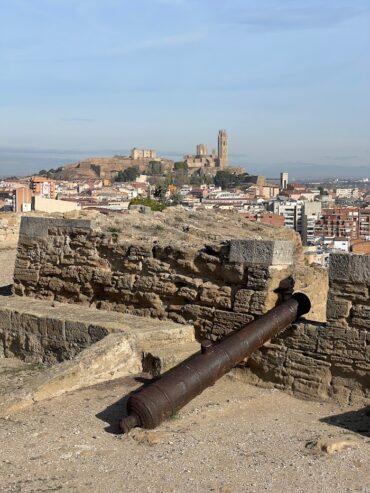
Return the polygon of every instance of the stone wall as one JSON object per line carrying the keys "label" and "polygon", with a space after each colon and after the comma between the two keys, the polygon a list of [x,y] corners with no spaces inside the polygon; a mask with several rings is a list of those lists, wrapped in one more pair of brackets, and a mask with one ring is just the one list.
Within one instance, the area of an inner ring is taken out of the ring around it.
{"label": "stone wall", "polygon": [[215,340],[238,328],[274,306],[285,291],[292,289],[291,278],[293,270],[293,244],[288,241],[275,241],[233,240],[207,245],[202,248],[181,248],[168,242],[161,244],[155,242],[138,244],[130,241],[118,242],[116,235],[98,232],[88,220],[49,219],[24,217],[22,221],[21,232],[14,278],[16,294],[65,302],[86,304],[102,309],[172,320],[182,323],[194,323],[199,336],[205,335]]}
{"label": "stone wall", "polygon": [[[313,314],[318,313],[327,295],[326,277],[323,271],[304,266],[294,253],[293,243],[288,241],[231,239],[186,246],[167,239],[149,241],[147,237],[141,241],[113,233],[103,233],[89,220],[67,220],[24,217],[22,221],[21,232],[14,278],[16,294],[71,303],[79,303],[103,309],[194,324],[198,336],[217,340],[275,306],[294,289],[308,294],[313,302]],[[303,321],[293,326],[252,356],[242,368],[242,374],[249,381],[265,385],[272,385],[304,397],[324,399],[331,398],[352,402],[369,398],[369,333],[366,325],[370,307],[368,287],[370,283],[370,258],[350,255],[333,255],[331,260],[329,301],[327,310],[328,322]]]}
{"label": "stone wall", "polygon": [[329,279],[329,292],[327,306],[327,323],[314,323],[306,321],[295,324],[252,356],[242,369],[247,371],[248,378],[257,383],[269,382],[280,388],[305,397],[315,397],[321,399],[334,398],[342,402],[352,403],[370,398],[370,256],[349,254],[332,254],[330,258]]}

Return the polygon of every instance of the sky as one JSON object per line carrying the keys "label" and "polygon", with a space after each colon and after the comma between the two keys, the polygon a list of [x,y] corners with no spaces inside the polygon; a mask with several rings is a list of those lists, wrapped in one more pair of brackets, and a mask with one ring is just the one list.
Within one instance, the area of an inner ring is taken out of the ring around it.
{"label": "sky", "polygon": [[249,173],[276,176],[284,169],[296,178],[339,177],[370,177],[370,0],[28,0],[1,0],[0,11],[0,175],[32,173],[43,168],[57,167],[93,155],[126,154],[133,147],[154,148],[162,155],[179,159],[183,154],[195,152],[196,143],[205,143],[209,149],[216,148],[218,129],[228,129],[231,164],[244,166]]}

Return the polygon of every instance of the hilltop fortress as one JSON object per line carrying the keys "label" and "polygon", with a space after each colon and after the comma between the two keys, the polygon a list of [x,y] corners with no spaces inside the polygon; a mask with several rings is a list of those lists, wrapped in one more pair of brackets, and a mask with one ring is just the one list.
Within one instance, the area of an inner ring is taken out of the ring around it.
{"label": "hilltop fortress", "polygon": [[[169,159],[163,158],[158,156],[156,151],[152,149],[139,149],[135,147],[132,150],[130,156],[126,156],[116,155],[112,157],[91,157],[79,162],[64,166],[54,174],[56,179],[68,180],[85,179],[113,179],[122,171],[130,167],[135,166],[143,173],[147,172],[150,163],[154,162],[160,162],[164,173],[172,171],[174,167],[174,161]],[[228,149],[228,138],[226,130],[219,130],[218,139],[218,152],[213,152],[209,155],[207,148],[204,144],[198,144],[196,148],[196,155],[185,155],[183,159],[187,164],[190,174],[214,174],[221,169],[225,169],[229,166]]]}
{"label": "hilltop fortress", "polygon": [[96,157],[91,157],[77,163],[65,166],[61,170],[57,172],[55,178],[69,180],[93,178],[109,179],[113,179],[117,176],[119,172],[124,170],[132,166],[136,166],[141,172],[147,172],[149,163],[153,161],[160,161],[165,171],[169,171],[173,169],[174,162],[171,160],[150,157],[156,152],[152,151],[141,150],[134,148],[130,156]]}
{"label": "hilltop fortress", "polygon": [[209,155],[207,148],[204,144],[198,144],[196,148],[196,155],[188,155],[184,156],[184,161],[186,162],[191,173],[197,172],[200,174],[215,174],[218,170],[227,168],[229,164],[228,149],[228,138],[227,131],[224,129],[219,131],[218,138],[218,151],[217,156],[214,151]]}

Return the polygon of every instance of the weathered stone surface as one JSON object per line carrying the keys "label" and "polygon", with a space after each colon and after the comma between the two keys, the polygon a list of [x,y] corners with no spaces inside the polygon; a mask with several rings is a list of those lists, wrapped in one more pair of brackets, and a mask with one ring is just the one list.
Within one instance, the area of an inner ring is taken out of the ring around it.
{"label": "weathered stone surface", "polygon": [[251,299],[255,291],[251,290],[244,289],[240,289],[235,293],[234,303],[233,307],[234,311],[242,313],[249,313],[250,309],[250,305]]}
{"label": "weathered stone surface", "polygon": [[79,230],[90,231],[93,223],[89,220],[79,220],[53,219],[37,217],[22,217],[21,224],[20,234],[29,238],[45,238],[49,232],[58,232],[57,228],[61,228],[64,230],[71,228],[78,231]]}
{"label": "weathered stone surface", "polygon": [[328,299],[327,308],[327,320],[335,320],[341,318],[345,318],[349,316],[350,311],[351,307],[351,302],[344,300],[338,300],[332,297]]}
{"label": "weathered stone surface", "polygon": [[220,287],[209,282],[206,282],[202,287],[200,294],[200,302],[208,306],[213,306],[227,309],[231,309],[231,295],[232,291],[230,287],[224,286],[220,288]]}
{"label": "weathered stone surface", "polygon": [[218,336],[223,336],[233,331],[241,328],[245,325],[253,320],[253,316],[249,314],[241,313],[229,312],[218,310],[216,310],[214,314],[214,320],[212,333]]}
{"label": "weathered stone surface", "polygon": [[[198,336],[217,340],[264,313],[289,294],[293,287],[309,294],[314,304],[313,314],[323,311],[328,281],[324,272],[304,266],[298,255],[293,258],[293,242],[279,241],[287,236],[277,236],[277,241],[247,239],[239,228],[234,235],[226,233],[223,237],[212,229],[207,232],[209,244],[205,244],[203,229],[192,226],[179,231],[173,222],[170,227],[176,232],[171,238],[162,238],[160,231],[167,230],[166,218],[161,229],[155,226],[151,236],[138,225],[139,235],[135,236],[133,228],[119,235],[93,230],[91,225],[38,218],[33,236],[28,236],[29,223],[23,229],[19,246],[15,279],[15,290],[17,294],[78,304],[76,309],[80,311],[82,304],[118,312],[194,324]],[[369,353],[369,294],[370,264],[366,257],[338,254],[330,262],[330,289],[327,308],[328,324],[299,322],[250,358],[246,371],[251,381],[265,384],[271,382],[276,386],[306,397],[327,398],[333,396],[347,401],[368,396]],[[30,360],[51,362],[66,360],[105,335],[101,321],[88,322],[71,316],[76,305],[69,305],[70,318],[62,323],[36,322],[30,317],[16,319],[28,330],[19,333],[13,330],[6,315],[0,325],[0,353],[7,355],[22,355]],[[157,220],[154,213],[149,221]],[[152,225],[145,223],[149,232]],[[179,243],[176,236],[182,236]]]}
{"label": "weathered stone surface", "polygon": [[329,271],[330,279],[333,281],[349,281],[347,282],[370,284],[370,255],[342,254],[336,253],[330,255]]}
{"label": "weathered stone surface", "polygon": [[230,247],[229,262],[242,263],[253,266],[254,265],[268,266],[275,265],[290,265],[293,261],[293,243],[284,241],[273,241],[251,240],[230,240]]}

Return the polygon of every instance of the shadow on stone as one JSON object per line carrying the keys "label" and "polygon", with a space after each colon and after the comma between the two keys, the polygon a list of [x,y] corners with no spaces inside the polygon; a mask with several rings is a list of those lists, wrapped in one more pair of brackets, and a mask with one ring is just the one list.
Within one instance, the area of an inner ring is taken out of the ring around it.
{"label": "shadow on stone", "polygon": [[119,427],[119,422],[122,418],[127,416],[127,403],[129,398],[133,395],[140,391],[149,384],[153,381],[153,379],[140,376],[134,378],[135,381],[144,384],[139,387],[133,390],[114,403],[109,406],[105,409],[96,415],[97,418],[103,421],[109,425],[103,429],[108,433],[113,434],[120,434],[122,433]]}
{"label": "shadow on stone", "polygon": [[330,416],[320,419],[320,421],[328,424],[334,426],[340,427],[366,437],[370,437],[370,406],[355,411],[351,411],[341,414],[333,416]]}
{"label": "shadow on stone", "polygon": [[0,296],[11,296],[13,293],[13,286],[11,283],[10,285],[2,286],[0,286]]}

